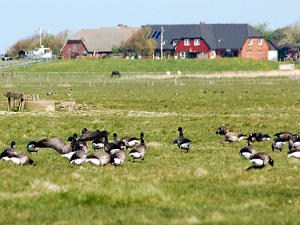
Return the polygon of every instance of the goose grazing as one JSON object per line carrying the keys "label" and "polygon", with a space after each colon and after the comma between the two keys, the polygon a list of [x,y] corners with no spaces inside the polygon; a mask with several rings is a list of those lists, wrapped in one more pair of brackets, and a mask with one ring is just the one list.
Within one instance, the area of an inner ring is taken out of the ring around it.
{"label": "goose grazing", "polygon": [[187,138],[183,136],[183,132],[182,127],[180,127],[178,128],[179,134],[179,138],[177,140],[177,144],[178,148],[185,150],[188,152],[190,147],[191,147],[191,145],[192,141]]}
{"label": "goose grazing", "polygon": [[229,129],[225,126],[221,126],[217,129],[216,134],[222,135],[226,135],[225,134],[229,133]]}
{"label": "goose grazing", "polygon": [[289,150],[292,150],[294,148],[298,148],[300,145],[300,136],[296,134],[293,134],[289,136]]}
{"label": "goose grazing", "polygon": [[221,142],[223,145],[226,141],[231,143],[232,142],[238,142],[243,140],[246,136],[246,135],[233,132],[229,132],[225,134],[224,138]]}
{"label": "goose grazing", "polygon": [[140,136],[141,144],[136,146],[131,150],[129,154],[133,159],[137,159],[141,158],[143,161],[147,150],[147,148],[144,142],[144,133],[141,133]]}
{"label": "goose grazing", "polygon": [[254,155],[255,151],[254,153],[254,149],[251,145],[251,142],[248,142],[248,146],[244,147],[240,150],[240,153],[239,153],[242,158],[246,159],[250,159],[251,156]]}
{"label": "goose grazing", "polygon": [[89,163],[88,162],[94,165],[99,166],[103,166],[109,164],[111,160],[111,155],[109,153],[105,152],[98,152],[94,153],[86,157],[85,163]]}
{"label": "goose grazing", "polygon": [[126,153],[124,149],[119,149],[121,150],[117,151],[111,155],[111,163],[116,166],[122,166],[126,159]]}
{"label": "goose grazing", "polygon": [[289,150],[287,158],[293,157],[294,158],[300,159],[300,149],[295,149],[290,151]]}
{"label": "goose grazing", "polygon": [[283,148],[285,144],[285,139],[281,139],[280,137],[277,137],[273,140],[272,145],[272,151],[278,150],[282,151]]}
{"label": "goose grazing", "polygon": [[0,154],[0,158],[1,158],[6,161],[11,161],[16,164],[19,165],[24,165],[28,164],[35,165],[34,161],[31,159],[26,155],[22,153],[18,153],[15,149],[15,143],[14,140],[11,144],[11,147],[6,149]]}
{"label": "goose grazing", "polygon": [[80,137],[78,138],[84,140],[86,142],[95,140],[99,140],[103,138],[104,138],[105,134],[106,131],[102,131],[102,132],[98,130],[94,131],[90,131],[86,129],[88,128],[83,128],[82,131],[82,133]]}
{"label": "goose grazing", "polygon": [[281,132],[274,134],[274,139],[277,138],[278,138],[285,141],[289,141],[290,135],[294,135],[292,133],[285,131],[283,132]]}
{"label": "goose grazing", "polygon": [[272,166],[274,166],[274,162],[270,156],[265,152],[259,152],[250,157],[250,161],[253,165],[246,170],[249,170],[255,168],[262,168],[269,164]]}
{"label": "goose grazing", "polygon": [[127,136],[120,139],[121,142],[122,140],[125,144],[127,149],[128,148],[131,148],[135,146],[140,144],[140,142],[138,138],[136,137]]}
{"label": "goose grazing", "polygon": [[126,148],[126,146],[124,142],[120,142],[117,144],[113,142],[108,142],[108,134],[107,131],[105,135],[104,148],[105,152],[107,152],[112,155],[113,154],[117,152],[122,149]]}
{"label": "goose grazing", "polygon": [[78,148],[71,157],[69,162],[71,163],[69,164],[77,165],[81,165],[85,162],[86,158],[86,154],[85,147],[86,144],[84,140],[79,139],[76,147]]}
{"label": "goose grazing", "polygon": [[[74,134],[73,137],[69,137],[68,140],[72,142],[69,144],[64,143],[61,139],[57,138],[47,138],[37,142],[35,141],[30,141],[27,145],[27,150],[30,152],[37,152],[39,148],[51,148],[58,152],[58,153],[62,155],[62,157],[69,158],[71,158],[72,154],[75,152],[78,147],[77,145],[78,140],[76,139],[77,135],[78,134]],[[87,146],[86,143],[84,148],[87,152]]]}

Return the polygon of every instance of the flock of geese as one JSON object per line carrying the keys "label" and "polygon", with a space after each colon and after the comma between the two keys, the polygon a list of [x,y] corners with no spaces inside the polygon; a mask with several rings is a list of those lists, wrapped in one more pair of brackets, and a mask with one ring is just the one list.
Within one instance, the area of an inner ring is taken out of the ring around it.
{"label": "flock of geese", "polygon": [[[139,159],[144,160],[147,149],[144,139],[144,133],[140,133],[140,138],[130,136],[126,136],[118,139],[117,132],[113,134],[113,141],[109,143],[108,139],[109,133],[106,131],[95,130],[97,131],[90,131],[83,127],[80,137],[78,138],[76,133],[67,139],[68,144],[58,138],[48,138],[37,141],[30,141],[27,145],[27,150],[31,153],[37,153],[40,148],[52,148],[63,157],[69,159],[69,163],[76,165],[82,165],[85,163],[90,163],[97,166],[103,166],[109,164],[117,166],[122,166],[126,160],[127,156],[127,150],[131,149],[128,154],[134,160]],[[248,146],[243,147],[239,153],[242,158],[249,159],[252,164],[247,170],[265,167],[267,164],[274,165],[273,159],[265,152],[259,152],[255,153],[252,143],[272,140],[270,135],[261,133],[253,133],[248,136],[240,133],[232,132],[225,126],[220,126],[215,133],[224,136],[221,142],[223,144],[226,142],[238,142],[243,140],[247,140]],[[292,157],[300,159],[300,136],[289,132],[281,132],[275,134],[272,143],[272,151],[279,150],[281,152],[287,141],[289,144],[288,158]],[[35,166],[35,162],[31,158],[25,154],[17,152],[15,148],[16,143],[12,140],[11,146],[3,151],[0,155],[1,160],[10,161],[19,165],[31,164]],[[192,145],[192,141],[183,135],[183,128],[178,127],[179,137],[172,142],[180,149],[188,152]],[[105,151],[100,151],[87,155],[88,151],[88,147],[87,143],[91,141],[94,151],[101,149]]]}
{"label": "flock of geese", "polygon": [[[40,148],[49,148],[53,149],[63,157],[68,158],[70,163],[76,165],[82,165],[85,163],[90,163],[94,165],[101,166],[112,164],[118,166],[122,166],[126,159],[126,150],[130,148],[131,149],[128,155],[134,159],[139,159],[144,160],[144,157],[147,151],[146,145],[144,141],[144,133],[140,133],[140,138],[128,136],[122,138],[118,140],[116,132],[113,135],[114,139],[112,143],[108,141],[108,137],[109,133],[106,131],[90,131],[85,128],[82,131],[81,136],[78,138],[76,133],[66,140],[71,143],[67,144],[59,138],[48,138],[37,141],[30,141],[27,145],[27,150],[31,153],[37,153]],[[35,166],[35,162],[30,157],[25,154],[17,152],[15,148],[16,143],[13,140],[10,147],[4,150],[0,155],[1,160],[11,161],[19,165],[31,164]],[[88,150],[87,142],[92,141],[92,147],[95,151],[99,149],[104,149],[104,151],[95,152],[87,156]]]}
{"label": "flock of geese", "polygon": [[[247,170],[261,168],[265,167],[267,164],[274,165],[274,162],[267,152],[259,152],[255,153],[252,143],[257,142],[268,141],[272,140],[271,139],[270,135],[257,132],[258,133],[253,133],[248,136],[246,135],[234,132],[230,132],[226,126],[221,126],[217,129],[216,134],[225,135],[221,142],[223,144],[226,142],[238,142],[246,138],[248,145],[242,148],[239,153],[241,157],[245,159],[249,159],[252,164]],[[293,157],[294,158],[300,159],[300,136],[286,131],[274,134],[274,138],[272,142],[272,151],[278,150],[281,152],[287,141],[289,145],[289,150],[287,158]]]}

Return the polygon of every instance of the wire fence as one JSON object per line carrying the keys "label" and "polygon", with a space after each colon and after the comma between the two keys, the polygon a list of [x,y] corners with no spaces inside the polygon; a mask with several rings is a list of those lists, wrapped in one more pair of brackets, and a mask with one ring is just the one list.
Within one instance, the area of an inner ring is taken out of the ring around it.
{"label": "wire fence", "polygon": [[0,71],[6,71],[13,70],[15,68],[22,67],[26,68],[25,67],[29,65],[33,65],[44,64],[52,61],[56,59],[52,58],[54,59],[50,58],[52,59],[45,59],[31,60],[27,59],[21,60],[16,60],[0,61]]}

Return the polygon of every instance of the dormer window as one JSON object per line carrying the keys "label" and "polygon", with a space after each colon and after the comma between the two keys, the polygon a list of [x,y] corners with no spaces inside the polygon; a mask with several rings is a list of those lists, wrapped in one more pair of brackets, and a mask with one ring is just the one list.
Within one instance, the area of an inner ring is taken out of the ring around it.
{"label": "dormer window", "polygon": [[253,45],[253,39],[249,39],[248,41],[248,45]]}
{"label": "dormer window", "polygon": [[194,46],[199,46],[200,44],[200,39],[195,39],[194,42]]}
{"label": "dormer window", "polygon": [[262,45],[262,39],[260,39],[262,38],[258,39],[258,45]]}
{"label": "dormer window", "polygon": [[184,44],[185,46],[189,46],[190,44],[190,39],[184,39]]}

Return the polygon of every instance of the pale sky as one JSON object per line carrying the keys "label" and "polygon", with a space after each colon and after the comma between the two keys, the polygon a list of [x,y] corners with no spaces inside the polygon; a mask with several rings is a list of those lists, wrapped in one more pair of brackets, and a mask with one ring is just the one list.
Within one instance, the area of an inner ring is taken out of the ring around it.
{"label": "pale sky", "polygon": [[118,24],[124,24],[130,26],[140,26],[146,24],[197,24],[203,21],[207,23],[244,23],[255,24],[267,22],[271,28],[276,29],[293,23],[300,20],[300,0],[288,0],[284,1],[280,0],[150,0],[146,1],[142,0],[72,0],[0,0],[0,14],[1,18],[0,27],[0,53],[4,53],[8,47],[12,45],[17,41],[33,35],[40,26],[45,31],[55,34],[66,29],[76,32],[81,29],[105,27],[114,27]]}

